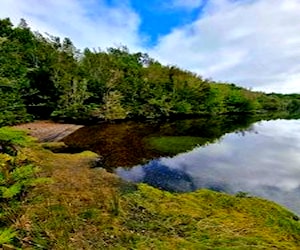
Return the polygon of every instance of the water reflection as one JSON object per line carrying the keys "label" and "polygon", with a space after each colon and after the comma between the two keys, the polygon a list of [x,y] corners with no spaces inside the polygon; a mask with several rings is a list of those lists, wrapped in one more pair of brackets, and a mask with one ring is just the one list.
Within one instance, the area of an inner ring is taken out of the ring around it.
{"label": "water reflection", "polygon": [[[214,117],[205,117],[193,119],[166,121],[160,121],[149,123],[144,122],[142,123],[132,121],[112,124],[106,123],[98,125],[88,126],[82,128],[62,140],[68,145],[70,150],[78,151],[79,150],[90,150],[95,152],[102,156],[104,160],[103,164],[106,169],[110,170],[118,166],[132,166],[146,162],[151,159],[157,158],[163,156],[173,156],[180,152],[184,152],[192,149],[196,144],[203,145],[208,142],[211,142],[219,138],[226,133],[236,131],[241,131],[248,128],[252,123],[260,118],[249,116],[224,116]],[[166,139],[172,139],[176,140],[178,147],[174,147],[170,150],[165,151],[156,145],[161,143],[161,138]],[[154,139],[154,146],[150,144],[151,138]]]}
{"label": "water reflection", "polygon": [[189,152],[180,154],[172,158],[162,158],[152,161],[145,165],[140,165],[136,166],[131,169],[119,168],[116,171],[121,177],[127,180],[137,182],[144,182],[159,188],[167,190],[186,192],[201,188],[208,188],[229,193],[246,192],[272,200],[286,206],[293,211],[300,214],[300,120],[278,120],[274,121],[266,121],[254,124],[249,131],[242,133],[233,133],[225,135],[216,143],[196,148]]}

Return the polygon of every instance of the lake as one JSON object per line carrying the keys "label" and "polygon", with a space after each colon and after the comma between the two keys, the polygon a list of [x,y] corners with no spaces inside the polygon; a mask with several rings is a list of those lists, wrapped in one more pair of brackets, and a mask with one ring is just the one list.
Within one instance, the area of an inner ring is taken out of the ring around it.
{"label": "lake", "polygon": [[251,196],[259,196],[276,202],[287,207],[292,211],[300,215],[300,120],[275,120],[255,122],[255,118],[242,119],[231,117],[220,119],[210,119],[206,118],[150,124],[138,123],[107,124],[87,127],[83,128],[66,138],[65,142],[69,145],[95,151],[104,156],[106,168],[116,173],[125,180],[138,183],[142,182],[165,190],[179,192],[188,192],[203,188],[234,194],[244,192]]}

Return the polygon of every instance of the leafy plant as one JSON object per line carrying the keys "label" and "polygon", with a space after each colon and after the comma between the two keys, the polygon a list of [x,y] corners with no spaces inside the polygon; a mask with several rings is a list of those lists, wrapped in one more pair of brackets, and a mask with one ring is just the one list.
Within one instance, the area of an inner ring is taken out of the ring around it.
{"label": "leafy plant", "polygon": [[46,180],[45,178],[37,178],[38,168],[34,166],[24,153],[22,153],[21,148],[26,145],[31,145],[32,139],[30,138],[23,132],[4,127],[5,128],[0,128],[0,144],[1,148],[0,159],[0,216],[1,220],[0,227],[0,245],[10,243],[16,239],[18,232],[11,230],[11,226],[21,217],[22,213],[20,213],[20,205],[30,188]]}
{"label": "leafy plant", "polygon": [[16,235],[16,232],[11,229],[7,228],[9,229],[0,229],[0,246],[7,243],[10,243]]}

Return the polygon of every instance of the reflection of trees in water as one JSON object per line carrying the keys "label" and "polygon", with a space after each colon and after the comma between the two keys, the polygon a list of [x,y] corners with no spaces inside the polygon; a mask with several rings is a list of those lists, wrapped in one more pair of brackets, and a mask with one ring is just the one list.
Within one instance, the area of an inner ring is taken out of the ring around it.
{"label": "reflection of trees in water", "polygon": [[83,127],[62,140],[70,147],[78,149],[91,150],[97,153],[103,157],[105,168],[112,168],[120,166],[132,166],[145,163],[150,159],[165,156],[175,156],[170,153],[165,153],[149,148],[145,139],[148,137],[181,136],[201,137],[205,139],[205,143],[210,143],[220,138],[227,133],[237,131],[247,131],[252,123],[260,119],[252,116],[220,115],[215,117],[206,117],[182,120],[164,121],[160,121],[149,123],[134,122],[132,121],[112,124],[108,123],[92,126]]}
{"label": "reflection of trees in water", "polygon": [[251,126],[245,129],[243,129],[239,130],[239,129],[235,131],[235,133],[241,135],[241,136],[245,136],[245,135],[250,133],[257,134],[258,134],[258,132],[252,124]]}

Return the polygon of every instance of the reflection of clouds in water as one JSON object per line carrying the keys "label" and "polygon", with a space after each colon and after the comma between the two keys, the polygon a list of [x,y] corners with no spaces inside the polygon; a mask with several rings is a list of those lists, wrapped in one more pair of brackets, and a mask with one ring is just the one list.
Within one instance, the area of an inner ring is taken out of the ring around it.
{"label": "reflection of clouds in water", "polygon": [[[240,182],[242,185],[255,186],[261,183],[277,186],[281,188],[288,189],[297,187],[300,183],[300,152],[298,148],[300,141],[300,133],[290,134],[288,137],[285,133],[286,129],[281,130],[277,123],[273,128],[274,122],[265,122],[255,127],[259,134],[249,134],[245,137],[241,137],[235,134],[230,134],[224,137],[220,144],[212,144],[202,148],[197,148],[188,153],[179,155],[176,157],[163,160],[164,164],[178,168],[183,165],[187,172],[194,177],[205,175],[209,175],[213,178],[216,176],[230,182]],[[294,121],[283,121],[283,125],[287,123],[291,125],[291,130],[295,129],[299,131],[300,122]],[[273,136],[266,137],[261,128]],[[280,124],[282,121],[275,121]],[[292,144],[290,139],[292,137]]]}
{"label": "reflection of clouds in water", "polygon": [[143,166],[135,166],[130,169],[130,171],[128,171],[125,169],[120,167],[115,170],[118,175],[120,176],[125,180],[133,182],[142,182],[143,179],[145,175],[145,173],[142,167]]}
{"label": "reflection of clouds in water", "polygon": [[154,160],[143,166],[137,166],[129,170],[125,170],[124,168],[117,168],[116,173],[124,179],[128,181],[138,182],[142,182],[147,183],[155,187],[162,189],[171,191],[175,191],[186,192],[196,190],[196,188],[193,184],[192,178],[184,171],[180,169],[173,169],[165,165],[159,160]]}
{"label": "reflection of clouds in water", "polygon": [[260,122],[255,125],[255,126],[260,133],[266,136],[270,136],[272,137],[276,135],[278,138],[293,139],[299,143],[299,136],[296,135],[300,133],[300,121],[294,120],[275,120],[271,121],[265,122]]}
{"label": "reflection of clouds in water", "polygon": [[[254,125],[253,130],[258,133],[247,133],[243,136],[234,133],[225,135],[220,142],[196,148],[188,153],[184,153],[172,158],[163,158],[147,165],[143,166],[138,166],[129,171],[118,169],[117,171],[128,180],[151,183],[151,178],[162,181],[166,180],[166,185],[169,189],[174,186],[176,191],[190,191],[196,188],[209,188],[220,191],[225,191],[231,193],[242,191],[270,199],[285,205],[300,214],[300,121],[276,120],[277,121],[261,122]],[[184,176],[188,176],[190,179],[181,179],[190,184],[181,187],[180,180],[172,177],[175,173]],[[136,179],[137,172],[140,179]],[[162,189],[164,184],[160,184]]]}

